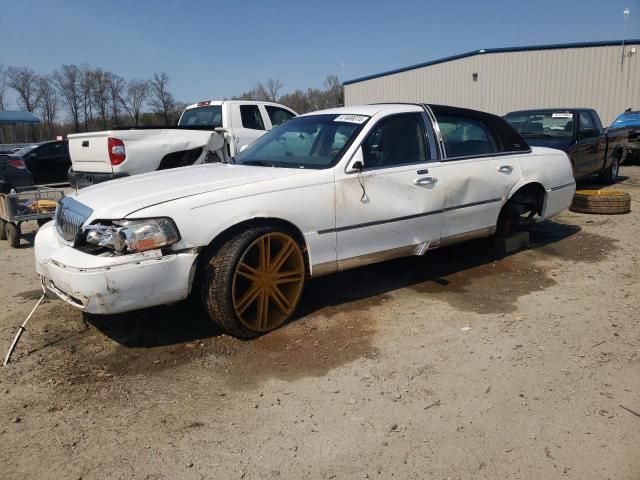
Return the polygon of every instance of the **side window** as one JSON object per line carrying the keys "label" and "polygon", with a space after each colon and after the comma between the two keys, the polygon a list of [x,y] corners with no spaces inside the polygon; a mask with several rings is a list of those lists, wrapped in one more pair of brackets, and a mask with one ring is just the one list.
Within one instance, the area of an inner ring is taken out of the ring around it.
{"label": "side window", "polygon": [[579,131],[582,132],[586,130],[591,130],[595,129],[595,124],[594,124],[592,119],[588,112],[580,112],[579,115],[580,120],[579,121]]}
{"label": "side window", "polygon": [[244,128],[259,130],[263,130],[265,129],[264,125],[259,109],[257,105],[240,105],[240,109],[242,124]]}
{"label": "side window", "polygon": [[447,157],[457,157],[490,154],[498,151],[498,146],[494,136],[490,129],[483,121],[472,118],[454,115],[436,115],[436,119],[438,123],[445,146]]}
{"label": "side window", "polygon": [[285,122],[294,117],[293,113],[281,108],[268,105],[265,106],[273,127],[275,127]]}
{"label": "side window", "polygon": [[429,157],[425,133],[421,115],[417,113],[413,114],[401,114],[390,117],[379,122],[370,133],[362,145],[365,169],[385,167],[391,167],[399,165],[426,162]]}

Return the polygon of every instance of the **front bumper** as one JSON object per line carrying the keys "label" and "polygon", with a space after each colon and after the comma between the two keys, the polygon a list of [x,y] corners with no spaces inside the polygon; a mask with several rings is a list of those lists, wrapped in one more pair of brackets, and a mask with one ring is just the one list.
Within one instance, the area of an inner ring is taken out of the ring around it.
{"label": "front bumper", "polygon": [[89,313],[100,314],[113,314],[176,302],[184,299],[188,296],[195,271],[197,252],[193,251],[164,255],[157,251],[110,257],[102,257],[86,254],[59,242],[53,221],[40,228],[36,236],[35,245],[36,269],[47,292],[53,293],[70,304]]}
{"label": "front bumper", "polygon": [[128,176],[127,174],[119,173],[104,173],[82,172],[77,172],[72,169],[69,169],[68,174],[68,180],[71,186],[78,189],[93,185],[107,181]]}

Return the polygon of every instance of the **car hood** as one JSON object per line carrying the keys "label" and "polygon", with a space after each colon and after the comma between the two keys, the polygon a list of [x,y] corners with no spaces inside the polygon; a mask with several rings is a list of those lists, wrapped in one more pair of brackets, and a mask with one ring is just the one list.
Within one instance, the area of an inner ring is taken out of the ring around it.
{"label": "car hood", "polygon": [[529,137],[525,139],[528,145],[533,146],[537,146],[558,149],[567,151],[574,142],[572,139],[562,139],[540,138],[533,138]]}
{"label": "car hood", "polygon": [[186,197],[196,196],[227,189],[232,189],[250,184],[252,190],[258,192],[266,187],[266,183],[285,178],[312,174],[313,170],[235,165],[217,163],[212,164],[179,168],[164,171],[160,171],[109,181],[80,190],[75,196],[76,200],[89,207],[94,211],[93,218],[122,218],[141,209]]}

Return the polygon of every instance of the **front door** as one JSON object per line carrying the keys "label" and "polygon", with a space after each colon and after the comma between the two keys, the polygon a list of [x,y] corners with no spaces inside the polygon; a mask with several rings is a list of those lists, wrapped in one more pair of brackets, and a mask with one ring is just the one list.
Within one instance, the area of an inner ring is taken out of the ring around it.
{"label": "front door", "polygon": [[336,178],[336,214],[337,254],[339,269],[357,265],[357,259],[374,254],[381,259],[421,252],[439,242],[444,198],[444,184],[440,178],[441,163],[433,160],[422,113],[410,113],[390,116],[379,121],[363,142],[357,155],[362,155],[363,169],[361,173],[336,173],[343,178]]}
{"label": "front door", "polygon": [[576,149],[577,161],[575,165],[575,177],[581,177],[596,172],[601,168],[604,158],[604,151],[606,148],[606,138],[598,130],[589,113],[582,110],[579,114],[579,119]]}

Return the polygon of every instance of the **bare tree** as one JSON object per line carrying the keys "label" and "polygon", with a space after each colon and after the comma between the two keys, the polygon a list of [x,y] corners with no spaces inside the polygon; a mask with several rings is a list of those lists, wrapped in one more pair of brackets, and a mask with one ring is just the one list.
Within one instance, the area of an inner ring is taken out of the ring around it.
{"label": "bare tree", "polygon": [[128,113],[135,126],[139,126],[140,114],[143,106],[149,95],[149,82],[142,80],[131,80],[127,85],[125,96],[122,99],[122,103],[125,109]]}
{"label": "bare tree", "polygon": [[276,102],[279,96],[279,92],[280,92],[284,85],[282,81],[278,79],[268,78],[265,83],[264,86],[258,82],[258,84],[264,92],[266,97],[268,101]]}
{"label": "bare tree", "polygon": [[73,64],[71,65],[62,65],[61,70],[56,70],[53,74],[53,78],[68,112],[72,119],[74,126],[74,132],[80,132],[80,111],[82,103],[82,99],[80,85],[81,73],[80,68]]}
{"label": "bare tree", "polygon": [[153,79],[149,83],[150,90],[149,95],[149,103],[155,113],[161,114],[164,118],[166,125],[170,125],[171,115],[174,108],[175,100],[173,96],[168,90],[169,76],[164,72],[158,73],[154,73]]}
{"label": "bare tree", "polygon": [[90,131],[93,127],[93,100],[94,78],[94,72],[90,69],[88,65],[81,65],[80,85],[80,89],[82,101],[82,106],[84,114],[84,125],[85,131]]}
{"label": "bare tree", "polygon": [[8,86],[16,91],[18,95],[17,101],[20,108],[32,113],[34,112],[40,101],[40,95],[37,86],[39,76],[32,70],[27,67],[14,67],[12,66],[7,69]]}
{"label": "bare tree", "polygon": [[327,101],[330,105],[326,108],[332,108],[342,106],[344,105],[344,89],[342,84],[339,79],[336,75],[328,75],[325,80],[324,85],[326,89],[327,93]]}
{"label": "bare tree", "polygon": [[125,80],[118,75],[110,72],[109,93],[109,97],[111,104],[111,112],[114,125],[119,125],[119,118],[120,106],[123,102],[122,96],[123,97],[126,84]]}
{"label": "bare tree", "polygon": [[98,68],[93,71],[92,94],[92,103],[94,104],[100,118],[102,126],[104,129],[108,128],[110,101],[110,88],[111,74],[99,68]]}
{"label": "bare tree", "polygon": [[50,137],[54,137],[54,126],[60,98],[59,94],[53,83],[52,79],[46,75],[38,79],[38,88],[41,100],[38,108],[41,116],[45,123],[45,127]]}

